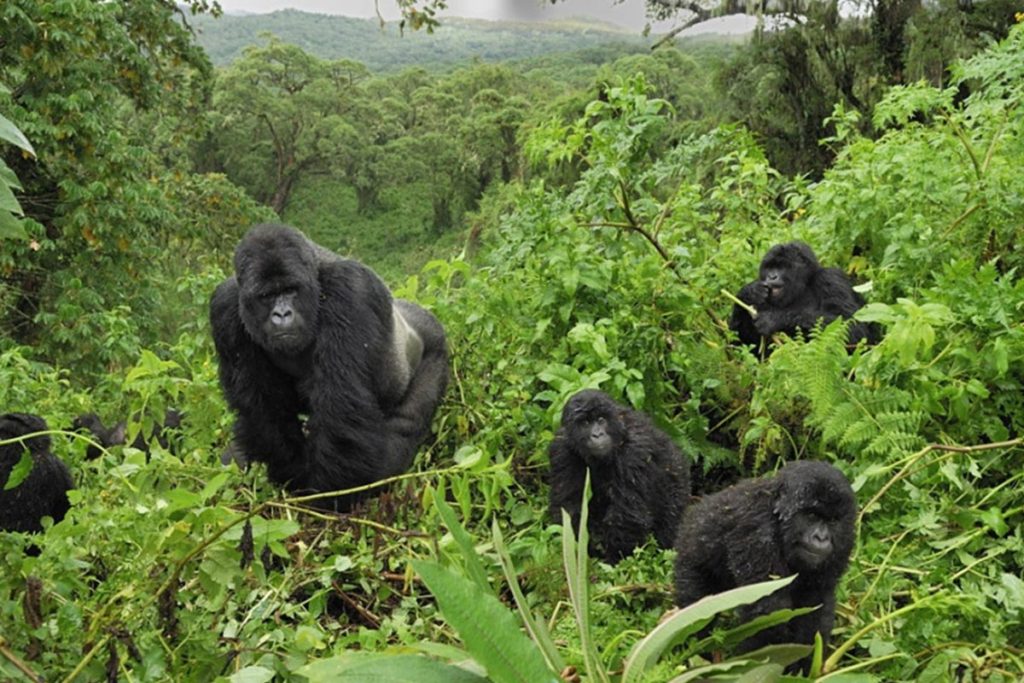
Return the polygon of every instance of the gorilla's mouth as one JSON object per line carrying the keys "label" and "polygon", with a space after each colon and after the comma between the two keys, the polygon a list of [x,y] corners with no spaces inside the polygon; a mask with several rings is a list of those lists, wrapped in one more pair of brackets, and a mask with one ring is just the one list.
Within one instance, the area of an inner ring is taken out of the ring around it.
{"label": "gorilla's mouth", "polygon": [[304,350],[307,344],[303,334],[297,331],[280,331],[275,333],[272,337],[268,338],[268,347],[278,352],[288,355],[294,355]]}
{"label": "gorilla's mouth", "polygon": [[831,545],[827,547],[817,546],[812,546],[805,544],[798,545],[798,554],[802,563],[808,568],[815,568],[824,562],[830,555],[832,551]]}
{"label": "gorilla's mouth", "polygon": [[783,287],[780,285],[775,285],[773,286],[769,286],[769,296],[772,298],[777,298],[781,295],[783,291]]}
{"label": "gorilla's mouth", "polygon": [[596,438],[589,438],[588,446],[591,456],[597,459],[602,459],[607,457],[611,452],[613,448],[612,440],[606,437]]}

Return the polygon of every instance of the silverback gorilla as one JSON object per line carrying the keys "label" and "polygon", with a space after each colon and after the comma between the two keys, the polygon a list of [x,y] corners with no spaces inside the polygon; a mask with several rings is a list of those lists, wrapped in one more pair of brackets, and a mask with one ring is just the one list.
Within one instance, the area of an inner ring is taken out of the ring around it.
{"label": "silverback gorilla", "polygon": [[[21,442],[13,442],[0,446],[0,531],[39,532],[43,529],[40,519],[49,515],[55,523],[61,521],[70,507],[66,492],[75,487],[67,466],[58,458],[50,453],[50,437],[45,435],[31,437]],[[20,413],[8,413],[0,416],[0,440],[7,440],[38,432],[44,432],[49,429],[44,419],[35,415]],[[27,477],[11,489],[3,490],[11,473],[27,448],[34,462]]]}
{"label": "silverback gorilla", "polygon": [[[741,343],[756,347],[770,343],[773,335],[780,332],[794,337],[798,330],[808,334],[819,321],[825,326],[838,317],[849,318],[865,304],[864,299],[853,290],[845,274],[840,269],[821,267],[811,247],[802,242],[797,241],[773,246],[767,253],[760,264],[759,279],[745,285],[737,295],[738,299],[756,308],[756,318],[740,305],[734,305],[729,327],[738,334]],[[857,322],[850,324],[848,342],[853,347],[862,337],[873,343],[878,336],[874,325],[868,323]],[[766,347],[763,355],[769,354]]]}
{"label": "silverback gorilla", "polygon": [[818,610],[755,634],[740,646],[745,651],[776,643],[812,643],[817,632],[827,645],[835,614],[835,588],[846,568],[855,538],[856,501],[850,484],[839,470],[825,462],[797,461],[786,465],[771,479],[748,479],[702,500],[685,510],[676,541],[675,589],[677,605],[686,606],[707,595],[768,579],[799,574],[793,583],[741,611],[744,621],[776,610],[822,605]]}
{"label": "silverback gorilla", "polygon": [[[276,224],[255,225],[241,240],[234,255],[235,275],[218,286],[211,300],[210,319],[219,361],[219,377],[228,404],[237,413],[233,446],[245,459],[265,462],[271,479],[295,492],[325,492],[370,484],[408,469],[447,387],[449,367],[445,330],[433,315],[412,302],[395,299],[377,275],[363,264],[341,257],[312,242],[294,228]],[[320,504],[344,510],[360,497],[344,496]]]}
{"label": "silverback gorilla", "polygon": [[569,513],[574,530],[579,528],[582,499],[587,469],[591,472],[592,497],[588,509],[588,531],[591,536],[591,551],[598,551],[606,562],[615,563],[643,544],[652,532],[661,547],[670,547],[674,538],[679,518],[690,496],[689,463],[669,437],[661,431],[643,414],[621,405],[599,390],[584,390],[572,396],[563,409],[561,426],[549,448],[551,467],[550,515],[560,524],[562,508]]}

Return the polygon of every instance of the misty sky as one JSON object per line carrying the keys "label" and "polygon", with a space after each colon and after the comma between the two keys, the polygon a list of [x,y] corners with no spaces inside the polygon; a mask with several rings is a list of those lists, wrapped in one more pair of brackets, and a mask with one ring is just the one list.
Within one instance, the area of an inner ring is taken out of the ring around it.
{"label": "misty sky", "polygon": [[[546,0],[448,0],[448,8],[441,15],[497,20],[505,19],[535,21],[553,20],[574,16],[585,16],[598,18],[637,31],[641,30],[646,22],[644,11],[644,0],[628,0],[618,5],[612,0],[560,0],[555,6]],[[360,17],[375,17],[374,0],[220,0],[221,6],[227,11],[267,12],[280,9],[291,8],[312,12]],[[391,20],[399,17],[395,0],[379,0],[380,12],[385,18]],[[655,26],[655,30],[667,30],[672,24]]]}

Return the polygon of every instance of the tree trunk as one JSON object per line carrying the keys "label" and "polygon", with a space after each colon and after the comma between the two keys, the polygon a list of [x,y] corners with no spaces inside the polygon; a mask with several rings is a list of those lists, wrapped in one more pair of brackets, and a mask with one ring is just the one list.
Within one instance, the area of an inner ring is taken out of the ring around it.
{"label": "tree trunk", "polygon": [[271,202],[271,207],[279,216],[282,215],[283,210],[288,203],[294,182],[293,177],[289,174],[280,179],[277,184]]}

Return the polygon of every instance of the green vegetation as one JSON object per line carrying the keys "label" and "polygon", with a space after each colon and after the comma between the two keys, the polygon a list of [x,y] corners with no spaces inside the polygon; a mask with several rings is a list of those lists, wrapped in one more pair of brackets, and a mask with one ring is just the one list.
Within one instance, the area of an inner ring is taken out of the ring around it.
{"label": "green vegetation", "polygon": [[224,66],[239,58],[247,47],[259,41],[262,35],[269,33],[322,59],[351,59],[361,62],[374,72],[393,71],[417,65],[429,69],[448,68],[477,59],[487,62],[518,60],[584,49],[605,47],[619,51],[633,51],[649,47],[653,40],[623,31],[615,26],[583,21],[534,24],[457,19],[447,19],[431,33],[401,30],[394,22],[381,26],[378,20],[314,14],[293,10],[283,10],[266,14],[248,15],[225,15],[216,19],[200,15],[193,23],[198,33],[198,44],[206,50],[214,64]]}
{"label": "green vegetation", "polygon": [[[586,538],[574,539],[546,517],[546,448],[567,395],[596,386],[652,415],[696,462],[703,492],[796,458],[827,459],[848,474],[860,503],[857,546],[839,590],[836,629],[812,672],[829,681],[1016,681],[1024,677],[1024,308],[1024,107],[1024,16],[1000,40],[974,52],[960,33],[908,34],[905,54],[923,54],[920,36],[933,43],[932,55],[967,56],[929,82],[908,82],[864,61],[853,82],[878,85],[871,98],[828,97],[808,110],[827,115],[826,157],[789,155],[785,173],[772,163],[787,146],[768,127],[796,131],[795,108],[781,106],[752,127],[724,86],[744,84],[753,104],[786,87],[789,42],[846,39],[810,25],[732,53],[667,50],[597,60],[559,74],[558,55],[519,65],[472,63],[439,75],[418,68],[382,74],[355,62],[314,57],[282,40],[262,39],[228,68],[216,73],[167,4],[159,0],[8,0],[0,5],[0,189],[13,188],[16,205],[2,200],[0,258],[0,407],[45,415],[77,485],[68,517],[37,539],[0,532],[0,678],[96,681],[560,681],[804,680],[780,672],[809,649],[780,647],[754,656],[713,656],[743,634],[731,621],[706,638],[698,634],[714,615],[780,588],[780,580],[728,592],[659,623],[671,604],[672,553],[649,544],[614,567],[585,559]],[[397,294],[427,305],[447,327],[453,357],[453,383],[434,423],[437,437],[382,497],[344,517],[309,510],[267,483],[264,471],[220,466],[232,421],[220,393],[206,316],[208,296],[230,267],[232,247],[249,223],[271,218],[281,170],[296,172],[280,210],[318,241],[366,260],[387,274]],[[793,238],[810,242],[826,265],[845,266],[871,302],[858,316],[884,326],[883,342],[847,355],[840,321],[803,340],[788,340],[763,363],[730,342],[727,292],[750,280],[768,246]],[[86,461],[84,439],[61,432],[81,412],[95,411],[109,421],[133,416],[129,436],[148,428],[172,405],[187,415],[173,453],[154,444],[151,457],[125,446]],[[302,134],[275,138],[266,121],[296,125]],[[824,84],[829,61],[812,69]],[[965,47],[947,51],[940,37]]]}

